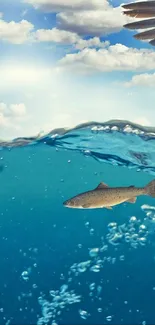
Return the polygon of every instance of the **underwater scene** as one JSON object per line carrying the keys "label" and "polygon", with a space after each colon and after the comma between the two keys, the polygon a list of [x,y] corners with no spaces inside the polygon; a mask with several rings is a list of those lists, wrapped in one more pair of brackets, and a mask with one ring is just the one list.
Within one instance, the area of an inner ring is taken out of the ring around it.
{"label": "underwater scene", "polygon": [[35,324],[39,325],[74,324],[154,324],[155,288],[155,198],[145,195],[139,196],[134,204],[127,202],[115,206],[110,210],[105,208],[97,209],[69,209],[63,206],[64,201],[80,193],[95,189],[101,181],[112,187],[129,186],[144,187],[155,178],[155,128],[151,127],[146,128],[126,121],[110,121],[106,123],[89,123],[78,126],[72,129],[56,129],[44,136],[29,138],[17,138],[13,141],[1,142],[0,161],[0,180],[1,214],[0,231],[1,272],[0,283],[0,324]]}

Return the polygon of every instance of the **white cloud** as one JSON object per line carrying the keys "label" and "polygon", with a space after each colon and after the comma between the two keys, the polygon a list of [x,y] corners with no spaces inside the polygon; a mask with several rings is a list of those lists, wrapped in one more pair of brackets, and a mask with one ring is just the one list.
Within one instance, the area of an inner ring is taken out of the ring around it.
{"label": "white cloud", "polygon": [[138,86],[142,86],[155,87],[155,73],[151,74],[145,73],[146,74],[141,74],[133,76],[131,80],[131,81],[125,83],[126,88],[127,87]]}
{"label": "white cloud", "polygon": [[39,9],[45,12],[58,12],[63,11],[82,10],[88,10],[105,9],[108,5],[108,1],[104,0],[59,0],[24,0],[25,3],[28,3],[34,6],[34,8]]}
{"label": "white cloud", "polygon": [[18,104],[14,104],[6,105],[5,103],[1,102],[0,105],[0,127],[3,128],[9,128],[18,129],[20,128],[20,124],[18,123],[21,123],[28,119],[27,111],[25,105],[22,103]]}
{"label": "white cloud", "polygon": [[[64,30],[60,30],[56,28],[48,29],[39,29],[34,32],[34,30],[33,32],[34,27],[32,24],[27,21],[23,20],[22,21],[18,23],[12,22],[8,23],[4,21],[0,20],[0,40],[7,41],[14,44],[21,44],[27,42],[50,42],[64,44],[74,44],[77,49],[82,49],[86,47],[104,47],[109,43],[107,42],[101,42],[99,38],[97,37],[92,38],[88,40],[85,40],[81,38],[80,37],[77,33],[71,32]],[[18,76],[18,70],[16,75]],[[33,70],[32,68],[32,72],[33,74]]]}
{"label": "white cloud", "polygon": [[5,41],[7,41],[13,44],[22,44],[26,42],[52,42],[66,44],[72,44],[78,41],[79,40],[79,36],[75,33],[74,33],[67,31],[60,30],[56,28],[48,29],[39,29],[34,32],[34,25],[29,22],[30,21],[25,20],[21,20],[21,21],[17,23],[13,21],[9,22],[5,22],[4,20],[0,19],[0,40]]}
{"label": "white cloud", "polygon": [[111,33],[119,32],[119,31],[124,27],[122,26],[128,22],[130,22],[134,20],[122,14],[122,11],[120,7],[114,8],[113,7],[109,5],[106,9],[107,10],[98,10],[90,11],[92,10],[66,12],[62,12],[58,14],[57,15],[57,22],[58,28],[78,33],[80,35],[94,35],[96,36],[107,35]]}
{"label": "white cloud", "polygon": [[[56,27],[51,29],[39,29],[34,32],[34,25],[26,20],[22,20],[19,22],[12,21],[8,22],[2,19],[2,15],[0,15],[0,40],[7,41],[14,44],[21,44],[27,42],[52,42],[66,44],[75,44],[80,39],[79,35],[83,36],[85,35],[100,36],[120,31],[125,23],[133,20],[133,19],[122,14],[122,9],[119,7],[114,8],[105,0],[66,0],[65,2],[61,0],[28,0],[28,2],[39,8],[46,8],[44,7],[53,8],[57,12],[59,12],[56,17]],[[27,10],[21,13],[25,16]],[[104,44],[97,43],[102,46]],[[69,10],[65,11],[67,7]],[[94,45],[90,45],[91,48]]]}
{"label": "white cloud", "polygon": [[34,37],[37,41],[44,42],[53,42],[65,44],[71,44],[75,43],[79,40],[79,36],[75,33],[70,32],[62,30],[58,30],[57,28],[52,28],[54,29],[47,29],[49,30],[43,29],[38,30],[34,33]]}
{"label": "white cloud", "polygon": [[115,8],[106,0],[44,0],[25,0],[25,2],[33,5],[37,9],[43,10],[45,12],[53,12],[57,13],[57,26],[59,29],[71,31],[76,33],[80,35],[90,35],[94,36],[107,35],[111,33],[120,31],[123,27],[123,25],[134,20],[133,18],[127,16],[122,14],[122,9],[120,6]]}
{"label": "white cloud", "polygon": [[103,42],[99,40],[101,39],[98,37],[91,38],[86,40],[79,37],[77,33],[75,33],[63,30],[60,30],[56,28],[54,28],[49,30],[43,29],[38,30],[34,33],[34,37],[36,41],[45,42],[52,42],[64,44],[74,44],[75,48],[78,49],[88,48],[92,47],[96,47],[103,48],[109,45],[109,42],[107,41]]}
{"label": "white cloud", "polygon": [[13,118],[21,119],[26,117],[26,108],[24,104],[22,103],[18,104],[11,104],[9,108],[10,114],[10,116],[11,114]]}
{"label": "white cloud", "polygon": [[64,68],[68,68],[77,72],[88,73],[97,72],[120,71],[140,71],[151,70],[155,69],[155,52],[150,50],[143,49],[139,50],[140,49],[129,48],[121,44],[114,45],[110,45],[109,47],[97,50],[95,49],[85,49],[77,53],[71,54],[67,54],[64,58],[59,61],[59,67]]}
{"label": "white cloud", "polygon": [[31,38],[31,33],[34,27],[33,24],[32,24],[26,20],[23,20],[17,23],[15,21],[7,22],[2,19],[0,19],[0,40],[7,41],[14,44],[21,44],[27,41]]}
{"label": "white cloud", "polygon": [[[48,29],[39,29],[34,32],[34,27],[29,21],[23,20],[18,23],[12,21],[12,22],[8,23],[3,20],[0,20],[0,40],[7,41],[14,44],[22,44],[26,42],[50,42],[63,44],[74,45],[76,49],[81,49],[94,47],[103,48],[109,44],[109,41],[101,42],[98,37],[91,38],[87,40],[82,39],[77,33],[72,32],[64,30],[60,30],[56,28]],[[17,82],[19,74],[22,74],[24,79],[27,79],[27,75],[29,75],[28,79],[33,79],[36,74],[32,66],[31,72],[27,70],[21,71],[18,70],[9,72],[10,76],[9,78],[15,78]],[[4,80],[6,77],[4,75]],[[30,77],[31,74],[31,78]]]}
{"label": "white cloud", "polygon": [[108,46],[109,46],[109,41],[107,41],[103,42],[99,40],[101,39],[97,37],[93,37],[95,38],[91,38],[86,40],[80,38],[78,42],[75,44],[75,48],[78,49],[83,50],[81,49],[94,47],[97,48],[104,48]]}

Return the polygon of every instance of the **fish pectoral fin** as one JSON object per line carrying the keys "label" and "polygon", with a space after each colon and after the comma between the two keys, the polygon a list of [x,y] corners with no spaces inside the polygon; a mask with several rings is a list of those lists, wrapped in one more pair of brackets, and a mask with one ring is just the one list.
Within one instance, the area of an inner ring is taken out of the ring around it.
{"label": "fish pectoral fin", "polygon": [[106,184],[102,182],[100,183],[99,184],[95,189],[97,190],[98,189],[108,188],[109,186]]}
{"label": "fish pectoral fin", "polygon": [[137,197],[133,197],[129,199],[125,202],[134,203],[135,203],[137,199]]}
{"label": "fish pectoral fin", "polygon": [[105,208],[112,210],[112,207],[110,206],[106,206]]}

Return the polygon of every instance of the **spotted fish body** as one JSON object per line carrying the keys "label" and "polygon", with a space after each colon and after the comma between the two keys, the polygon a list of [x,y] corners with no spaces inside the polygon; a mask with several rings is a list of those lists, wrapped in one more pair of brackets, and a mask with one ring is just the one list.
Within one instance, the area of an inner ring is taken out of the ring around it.
{"label": "spotted fish body", "polygon": [[138,188],[133,186],[127,187],[114,187],[116,188],[109,187],[105,183],[101,183],[93,190],[82,193],[68,200],[63,203],[64,206],[70,208],[87,209],[104,208],[111,209],[111,207],[119,204],[125,202],[135,203],[136,199],[137,196],[144,195],[150,195],[155,198],[155,180],[151,181],[146,187]]}

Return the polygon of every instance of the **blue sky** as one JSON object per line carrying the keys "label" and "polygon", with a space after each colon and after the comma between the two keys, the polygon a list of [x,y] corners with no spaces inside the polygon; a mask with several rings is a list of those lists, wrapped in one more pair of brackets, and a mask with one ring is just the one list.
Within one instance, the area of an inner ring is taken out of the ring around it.
{"label": "blue sky", "polygon": [[132,19],[122,15],[121,1],[108,2],[104,0],[47,0],[0,0],[0,67],[1,71],[0,88],[0,138],[10,138],[18,136],[34,135],[42,131],[46,132],[56,127],[70,127],[81,122],[93,120],[100,121],[117,118],[126,119],[147,125],[152,125],[155,118],[153,104],[155,100],[155,50],[147,43],[136,41],[133,37],[133,33],[123,29],[123,25]]}

